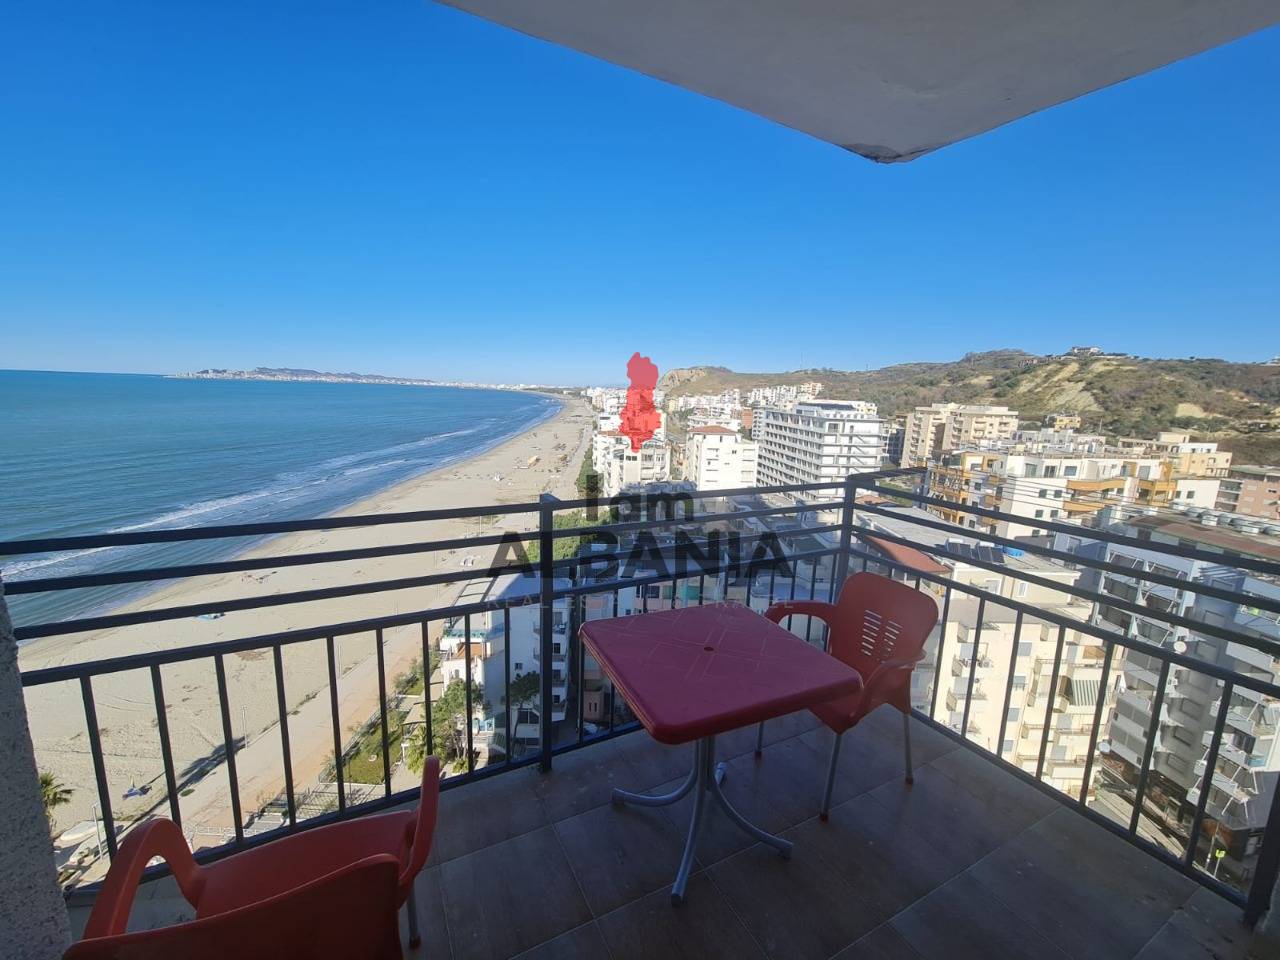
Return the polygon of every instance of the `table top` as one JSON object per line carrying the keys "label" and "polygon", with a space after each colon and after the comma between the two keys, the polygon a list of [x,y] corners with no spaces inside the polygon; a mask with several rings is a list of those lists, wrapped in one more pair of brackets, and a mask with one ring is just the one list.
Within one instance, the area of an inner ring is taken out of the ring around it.
{"label": "table top", "polygon": [[739,603],[717,604],[586,622],[581,629],[581,638],[651,735],[662,743],[677,744],[728,731],[857,692],[863,684],[858,672]]}

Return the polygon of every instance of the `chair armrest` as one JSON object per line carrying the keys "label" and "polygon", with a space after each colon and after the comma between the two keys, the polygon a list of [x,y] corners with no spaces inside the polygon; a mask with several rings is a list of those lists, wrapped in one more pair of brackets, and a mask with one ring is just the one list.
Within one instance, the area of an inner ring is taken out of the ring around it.
{"label": "chair armrest", "polygon": [[810,600],[806,601],[782,601],[774,603],[765,611],[764,616],[776,624],[780,623],[785,616],[800,615],[819,618],[830,627],[837,606],[831,603]]}
{"label": "chair armrest", "polygon": [[920,656],[910,659],[904,659],[884,661],[875,668],[865,682],[864,695],[866,702],[884,701],[885,688],[901,678],[902,674],[910,675],[914,668],[924,657],[922,652]]}
{"label": "chair armrest", "polygon": [[160,856],[169,866],[185,899],[195,908],[204,884],[203,871],[194,860],[181,830],[170,820],[161,818],[149,821],[131,831],[120,846],[96,899],[84,933],[85,939],[123,934],[126,930],[130,912],[143,870],[152,859]]}

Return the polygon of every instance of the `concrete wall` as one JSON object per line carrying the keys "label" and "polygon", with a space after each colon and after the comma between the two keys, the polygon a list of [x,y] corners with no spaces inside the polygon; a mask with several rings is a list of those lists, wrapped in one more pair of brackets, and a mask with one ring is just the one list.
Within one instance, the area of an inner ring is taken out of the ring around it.
{"label": "concrete wall", "polygon": [[43,807],[17,662],[17,647],[0,582],[0,772],[0,892],[0,952],[11,960],[49,960],[60,957],[70,941],[67,910],[56,880],[52,843]]}

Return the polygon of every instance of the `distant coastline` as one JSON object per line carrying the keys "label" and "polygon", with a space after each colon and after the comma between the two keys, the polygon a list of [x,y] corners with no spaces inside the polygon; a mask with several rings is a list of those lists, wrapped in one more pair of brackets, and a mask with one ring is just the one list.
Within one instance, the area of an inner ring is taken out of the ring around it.
{"label": "distant coastline", "polygon": [[466,388],[528,391],[559,391],[566,388],[556,385],[521,383],[482,383],[459,381],[445,381],[374,374],[325,372],[302,368],[280,368],[258,367],[251,370],[238,370],[211,368],[165,375],[170,379],[293,382],[348,383],[415,386],[458,387]]}

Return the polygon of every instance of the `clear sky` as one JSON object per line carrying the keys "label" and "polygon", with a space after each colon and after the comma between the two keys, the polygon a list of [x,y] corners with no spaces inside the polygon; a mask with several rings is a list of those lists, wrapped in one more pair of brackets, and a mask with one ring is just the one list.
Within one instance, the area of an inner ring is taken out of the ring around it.
{"label": "clear sky", "polygon": [[1280,355],[1280,36],[1276,28],[903,165],[880,166],[733,108],[426,2],[49,2],[9,5],[0,54],[0,367],[154,372],[263,365],[474,379],[618,383],[633,349],[651,354],[661,368],[711,362],[742,370],[876,366],[1002,347],[1052,353],[1081,342],[1154,356],[1210,355],[1243,360]]}

